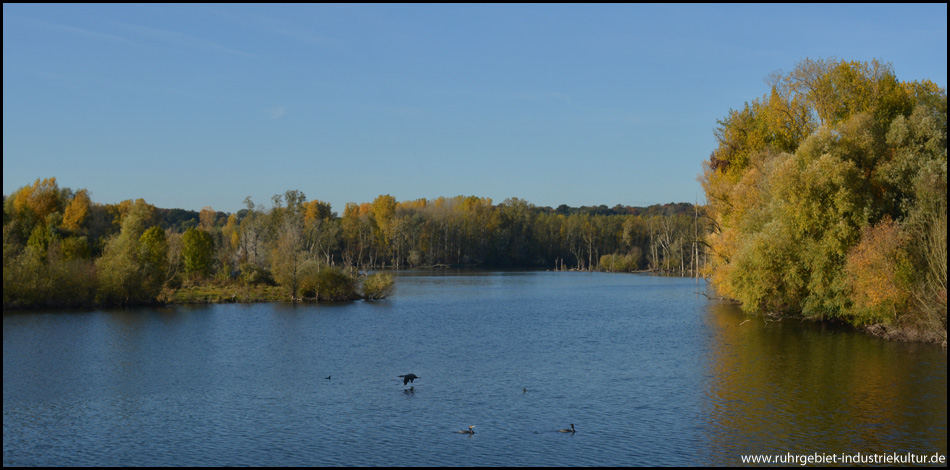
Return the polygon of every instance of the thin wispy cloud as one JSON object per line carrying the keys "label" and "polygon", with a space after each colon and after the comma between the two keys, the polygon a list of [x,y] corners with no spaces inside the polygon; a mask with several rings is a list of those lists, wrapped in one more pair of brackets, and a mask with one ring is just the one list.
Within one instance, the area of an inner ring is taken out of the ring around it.
{"label": "thin wispy cloud", "polygon": [[136,45],[135,43],[123,37],[91,30],[66,25],[51,23],[25,17],[20,17],[25,23],[34,27],[53,31],[57,31],[80,35],[87,37],[99,39],[131,45]]}
{"label": "thin wispy cloud", "polygon": [[209,40],[188,34],[175,31],[153,28],[139,25],[129,24],[121,24],[122,27],[141,36],[153,39],[178,46],[209,52],[222,53],[247,57],[256,57],[256,55],[224,46]]}
{"label": "thin wispy cloud", "polygon": [[280,118],[286,113],[286,109],[283,105],[278,107],[274,107],[266,109],[265,112],[269,117],[269,119],[274,120]]}

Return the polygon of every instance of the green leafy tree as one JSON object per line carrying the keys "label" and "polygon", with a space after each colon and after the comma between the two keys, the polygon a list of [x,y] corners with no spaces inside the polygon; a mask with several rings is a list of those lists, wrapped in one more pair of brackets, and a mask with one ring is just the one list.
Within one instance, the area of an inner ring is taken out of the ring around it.
{"label": "green leafy tree", "polygon": [[[155,268],[148,263],[155,260],[143,259],[143,255],[149,256],[158,250],[153,245],[155,235],[144,236],[154,212],[154,208],[140,199],[130,205],[124,214],[120,233],[106,243],[103,255],[96,262],[99,284],[97,299],[100,303],[125,305],[155,302],[161,288],[161,283],[154,280]],[[143,247],[143,235],[147,245]]]}
{"label": "green leafy tree", "polygon": [[143,282],[143,287],[150,292],[156,292],[160,291],[166,280],[166,275],[168,268],[168,245],[165,232],[158,226],[152,226],[143,233],[139,240],[139,260],[142,266]]}
{"label": "green leafy tree", "polygon": [[208,232],[198,229],[192,228],[185,232],[182,237],[182,258],[186,274],[194,276],[203,277],[207,277],[211,275],[214,265],[214,241],[212,236]]}

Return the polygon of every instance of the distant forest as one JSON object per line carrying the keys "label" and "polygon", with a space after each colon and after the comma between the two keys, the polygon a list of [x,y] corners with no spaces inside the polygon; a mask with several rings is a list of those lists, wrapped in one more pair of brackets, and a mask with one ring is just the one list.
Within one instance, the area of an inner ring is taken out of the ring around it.
{"label": "distant forest", "polygon": [[169,289],[209,282],[285,286],[292,299],[326,267],[356,273],[367,270],[441,267],[540,268],[555,270],[649,271],[682,274],[699,274],[706,256],[702,241],[708,230],[702,208],[684,202],[644,207],[539,207],[514,197],[495,205],[491,199],[474,196],[400,201],[387,194],[365,204],[348,203],[340,216],[325,201],[309,200],[301,190],[291,190],[273,196],[266,207],[246,198],[242,209],[230,215],[207,207],[199,211],[157,208],[141,199],[106,205],[91,201],[87,189],[60,188],[53,177],[23,187],[4,199],[4,306],[12,307],[150,303]]}
{"label": "distant forest", "polygon": [[[658,216],[681,215],[693,215],[694,205],[687,203],[668,203],[666,204],[655,204],[647,207],[616,205],[611,208],[605,205],[572,207],[562,203],[555,209],[543,206],[533,208],[537,211],[547,213],[556,213],[562,215],[571,215],[575,214],[613,216],[628,215],[649,217]],[[164,229],[171,229],[175,232],[181,233],[189,229],[198,227],[202,212],[192,210],[178,209],[166,209],[156,208],[160,221],[159,226]],[[225,227],[230,214],[225,212],[218,211],[214,213],[214,226]],[[241,209],[237,214],[240,220],[247,214],[248,209]]]}

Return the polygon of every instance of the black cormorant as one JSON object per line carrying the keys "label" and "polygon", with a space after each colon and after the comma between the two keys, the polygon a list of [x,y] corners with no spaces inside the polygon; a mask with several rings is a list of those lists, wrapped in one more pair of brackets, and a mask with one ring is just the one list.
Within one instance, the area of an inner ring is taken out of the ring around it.
{"label": "black cormorant", "polygon": [[475,427],[473,424],[471,427],[470,425],[468,430],[464,430],[458,431],[455,433],[466,434],[474,434],[475,432],[473,428]]}
{"label": "black cormorant", "polygon": [[570,424],[571,428],[572,429],[559,429],[558,432],[567,433],[575,433],[574,424]]}
{"label": "black cormorant", "polygon": [[404,385],[405,385],[412,382],[416,379],[417,379],[421,378],[419,377],[414,374],[410,373],[411,374],[401,375],[397,377],[404,378]]}

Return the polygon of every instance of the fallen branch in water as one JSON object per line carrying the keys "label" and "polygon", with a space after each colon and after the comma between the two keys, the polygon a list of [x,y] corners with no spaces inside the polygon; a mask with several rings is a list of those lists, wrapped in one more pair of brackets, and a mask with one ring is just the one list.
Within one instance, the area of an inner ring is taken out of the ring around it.
{"label": "fallen branch in water", "polygon": [[731,302],[738,302],[733,299],[728,298],[724,297],[712,297],[705,293],[701,291],[697,291],[694,293],[700,294],[711,300],[717,300]]}

